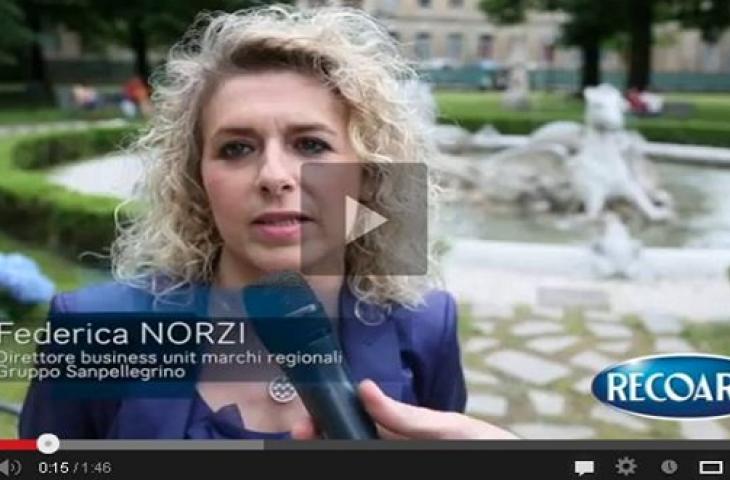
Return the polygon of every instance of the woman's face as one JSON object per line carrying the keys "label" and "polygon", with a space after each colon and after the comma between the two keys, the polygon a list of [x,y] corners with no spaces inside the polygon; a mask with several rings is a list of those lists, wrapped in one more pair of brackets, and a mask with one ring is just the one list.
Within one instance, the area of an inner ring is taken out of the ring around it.
{"label": "woman's face", "polygon": [[247,275],[256,277],[264,273],[283,270],[301,270],[319,263],[342,262],[341,253],[337,248],[342,246],[342,211],[346,194],[357,199],[361,179],[360,168],[318,168],[321,174],[301,174],[302,166],[308,163],[357,163],[357,158],[347,135],[347,109],[345,103],[315,78],[291,71],[264,71],[237,75],[222,82],[203,109],[201,128],[203,143],[201,174],[216,225],[224,243],[224,254],[234,260],[239,270],[243,268]]}

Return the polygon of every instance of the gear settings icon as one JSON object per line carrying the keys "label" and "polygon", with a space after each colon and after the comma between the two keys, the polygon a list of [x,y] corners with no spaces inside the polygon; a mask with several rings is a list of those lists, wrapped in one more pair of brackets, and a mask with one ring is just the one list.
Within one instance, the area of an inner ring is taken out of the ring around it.
{"label": "gear settings icon", "polygon": [[620,457],[615,465],[617,474],[627,477],[636,473],[637,467],[636,459],[625,456],[627,457]]}

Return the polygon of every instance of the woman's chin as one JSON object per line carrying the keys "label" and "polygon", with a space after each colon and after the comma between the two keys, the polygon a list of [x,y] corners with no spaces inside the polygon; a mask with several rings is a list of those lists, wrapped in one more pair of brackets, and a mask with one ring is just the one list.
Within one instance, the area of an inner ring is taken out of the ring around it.
{"label": "woman's chin", "polygon": [[302,271],[301,260],[299,254],[296,255],[285,255],[267,256],[263,258],[260,257],[255,259],[255,262],[257,269],[265,273],[270,273],[282,271]]}
{"label": "woman's chin", "polygon": [[332,274],[340,272],[342,260],[334,261],[336,257],[342,259],[345,255],[341,252],[334,252],[323,245],[313,245],[302,250],[298,244],[287,247],[251,249],[246,255],[257,270],[267,273],[282,271],[298,271],[303,273],[322,274]]}

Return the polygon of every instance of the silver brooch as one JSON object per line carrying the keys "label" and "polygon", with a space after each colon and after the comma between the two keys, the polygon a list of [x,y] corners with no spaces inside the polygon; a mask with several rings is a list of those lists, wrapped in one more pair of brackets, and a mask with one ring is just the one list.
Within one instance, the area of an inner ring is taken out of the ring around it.
{"label": "silver brooch", "polygon": [[295,388],[285,375],[278,376],[270,382],[268,386],[268,392],[271,399],[278,403],[289,403],[297,397],[297,393]]}

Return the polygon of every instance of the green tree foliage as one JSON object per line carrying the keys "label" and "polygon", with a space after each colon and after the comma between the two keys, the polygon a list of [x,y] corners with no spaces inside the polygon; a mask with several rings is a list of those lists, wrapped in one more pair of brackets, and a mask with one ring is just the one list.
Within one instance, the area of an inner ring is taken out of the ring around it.
{"label": "green tree foliage", "polygon": [[88,44],[102,46],[111,43],[130,48],[134,54],[135,62],[135,71],[142,79],[148,79],[151,70],[149,50],[159,47],[165,48],[178,39],[201,11],[231,11],[271,3],[258,0],[146,0],[102,1],[87,0],[86,12],[77,16],[71,23],[72,28],[80,32]]}
{"label": "green tree foliage", "polygon": [[516,1],[504,0],[481,0],[480,7],[489,17],[498,23],[509,24],[518,23],[524,20],[526,11],[531,10],[559,10],[568,14],[568,21],[563,25],[562,43],[579,47],[582,53],[582,86],[600,84],[600,54],[603,43],[618,31],[624,20],[623,0],[520,0]]}
{"label": "green tree foliage", "polygon": [[554,2],[552,7],[567,12],[570,17],[563,27],[563,43],[580,47],[583,56],[582,69],[582,86],[598,85],[601,81],[600,59],[602,50],[607,41],[618,32],[625,19],[622,5],[625,0],[602,0],[598,2],[590,0],[559,0]]}
{"label": "green tree foliage", "polygon": [[652,70],[651,47],[654,43],[653,32],[654,23],[670,20],[678,20],[683,27],[699,29],[704,40],[709,43],[716,43],[723,31],[730,26],[730,0],[625,0],[628,17],[627,29],[630,39],[628,87],[644,89],[651,85],[651,74]]}
{"label": "green tree foliage", "polygon": [[[41,43],[41,39],[47,29],[62,24],[81,34],[85,47],[102,50],[111,44],[129,48],[134,54],[135,72],[146,80],[151,70],[149,51],[155,48],[165,48],[179,38],[201,10],[218,10],[231,11],[271,3],[263,0],[38,0],[0,0],[0,27],[3,33],[0,37],[0,62],[15,53],[26,67],[29,84],[38,96],[52,98],[52,90]],[[17,48],[24,47],[23,51],[18,52]]]}
{"label": "green tree foliage", "polygon": [[23,14],[18,4],[17,0],[2,0],[0,3],[0,31],[3,33],[0,36],[0,64],[5,63],[11,63],[16,60],[14,56],[16,49],[28,43],[32,40],[32,36],[31,32],[24,23]]}
{"label": "green tree foliage", "polygon": [[27,74],[29,89],[38,99],[51,99],[53,95],[41,41],[44,33],[44,27],[53,22],[63,22],[84,6],[84,0],[18,0],[16,4],[20,7],[25,27],[30,33],[30,39],[25,50],[19,53],[22,64],[27,66]]}
{"label": "green tree foliage", "polygon": [[499,23],[517,23],[523,21],[525,13],[528,9],[545,10],[559,10],[569,14],[569,20],[563,25],[563,43],[580,47],[583,54],[582,85],[590,85],[600,82],[600,50],[605,43],[621,36],[628,38],[627,59],[628,66],[627,87],[643,90],[651,85],[653,33],[655,23],[671,20],[679,21],[683,27],[699,29],[705,41],[709,43],[717,42],[724,30],[730,26],[730,0],[517,0],[481,0],[480,5],[482,10]]}
{"label": "green tree foliage", "polygon": [[680,21],[685,27],[699,29],[703,36],[703,40],[709,43],[716,43],[719,39],[723,31],[730,26],[730,0],[684,0],[672,2],[669,6],[669,14]]}

